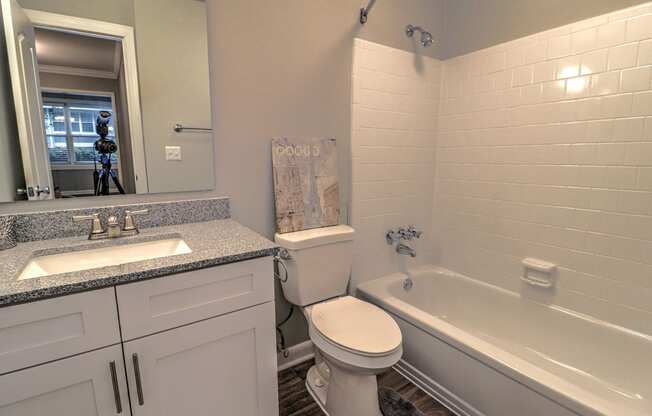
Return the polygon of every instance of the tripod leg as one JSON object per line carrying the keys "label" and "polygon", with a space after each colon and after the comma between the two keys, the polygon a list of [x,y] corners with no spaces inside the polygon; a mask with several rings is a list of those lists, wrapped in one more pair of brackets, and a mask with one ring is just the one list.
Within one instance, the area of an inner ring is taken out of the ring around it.
{"label": "tripod leg", "polygon": [[100,180],[101,184],[101,195],[109,195],[109,174],[110,170],[107,172],[105,169],[104,172],[102,172]]}
{"label": "tripod leg", "polygon": [[97,174],[97,179],[95,185],[95,196],[100,196],[102,191],[102,187],[104,171],[100,170]]}
{"label": "tripod leg", "polygon": [[114,183],[120,194],[125,194],[125,193],[124,189],[119,181],[117,174],[115,171],[110,171],[111,177]]}

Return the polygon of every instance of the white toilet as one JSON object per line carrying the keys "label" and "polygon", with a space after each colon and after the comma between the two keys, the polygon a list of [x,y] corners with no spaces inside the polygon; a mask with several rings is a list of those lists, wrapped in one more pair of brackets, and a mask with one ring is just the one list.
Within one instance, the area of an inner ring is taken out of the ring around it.
{"label": "white toilet", "polygon": [[275,235],[275,242],[288,251],[290,258],[283,261],[287,269],[287,280],[281,284],[286,299],[293,304],[301,307],[309,325],[310,337],[316,348],[316,365],[309,370],[306,384],[310,393],[329,416],[381,416],[378,399],[376,375],[395,365],[402,356],[402,336],[398,326],[391,316],[380,308],[346,294],[352,264],[354,231],[350,226],[341,225]]}

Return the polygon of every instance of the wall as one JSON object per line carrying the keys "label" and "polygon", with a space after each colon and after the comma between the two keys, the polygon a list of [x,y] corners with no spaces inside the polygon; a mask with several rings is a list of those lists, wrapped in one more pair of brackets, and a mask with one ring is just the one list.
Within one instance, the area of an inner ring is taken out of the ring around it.
{"label": "wall", "polygon": [[[4,34],[4,29],[0,27],[0,84],[3,88],[0,88],[0,196],[0,203],[14,201],[16,194],[16,189],[25,187],[21,157],[14,156],[20,154],[20,149],[14,108],[13,97],[11,92],[11,88],[4,88],[5,85],[10,86],[11,84],[6,50],[4,46],[6,41]],[[2,13],[0,10],[0,23],[2,23]]]}
{"label": "wall", "polygon": [[[409,22],[430,28],[437,37],[442,27],[442,1],[424,0],[383,0],[376,3],[365,26],[359,24],[359,10],[363,2],[351,0],[285,0],[281,2],[208,0],[208,8],[212,98],[215,135],[217,193],[231,196],[234,216],[244,224],[269,237],[274,233],[273,189],[271,171],[270,139],[276,136],[330,136],[338,140],[343,207],[348,206],[351,164],[350,159],[350,118],[351,78],[353,39],[358,37],[406,50],[414,50],[414,41],[405,37],[404,28]],[[306,339],[306,327],[300,313],[295,313],[295,318],[285,327],[289,345]],[[288,306],[277,286],[278,317],[285,317]],[[436,47],[426,51],[434,56]]]}
{"label": "wall", "polygon": [[[435,247],[441,265],[487,282],[652,335],[652,153],[652,4],[642,8],[622,11],[573,24],[446,61],[444,67],[437,167],[436,217],[438,242]],[[548,293],[522,286],[519,280],[522,270],[520,262],[526,256],[555,262],[560,266],[556,290]]]}
{"label": "wall", "polygon": [[445,33],[440,58],[445,59],[463,54],[566,24],[645,2],[646,0],[520,0],[446,0],[446,14]]}
{"label": "wall", "polygon": [[[175,133],[172,128],[177,123],[193,127],[212,127],[208,59],[206,4],[201,0],[135,0],[136,33],[142,114],[149,189],[152,193],[163,192],[211,190],[215,188],[213,169],[213,136],[209,133]],[[166,161],[165,156],[165,145],[181,146],[182,161]],[[243,47],[238,41],[233,44]]]}
{"label": "wall", "polygon": [[[429,263],[431,246],[435,151],[441,62],[435,59],[357,39],[354,45],[351,143],[352,153],[352,202],[351,223],[356,230],[356,245],[351,290],[364,281],[399,271],[403,267]],[[409,244],[419,253],[416,260],[397,255],[394,249],[386,243],[384,236],[388,230],[411,224],[424,231],[422,239]]]}

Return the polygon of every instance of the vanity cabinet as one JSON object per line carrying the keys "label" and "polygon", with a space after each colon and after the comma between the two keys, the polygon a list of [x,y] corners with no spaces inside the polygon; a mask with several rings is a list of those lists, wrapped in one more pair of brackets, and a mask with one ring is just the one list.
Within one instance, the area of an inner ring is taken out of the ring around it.
{"label": "vanity cabinet", "polygon": [[120,345],[109,347],[0,376],[0,414],[4,416],[33,416],[38,415],[59,416],[78,416],[87,415],[108,416],[129,414],[129,406],[126,381],[124,377],[124,369],[122,349]]}
{"label": "vanity cabinet", "polygon": [[248,416],[277,414],[276,371],[275,356],[270,356],[270,340],[274,339],[274,310],[272,302],[125,343],[124,348],[134,416],[192,415],[199,416],[229,415]]}
{"label": "vanity cabinet", "polygon": [[46,413],[50,416],[117,415],[152,416],[177,415],[204,415],[273,416],[278,414],[272,258],[264,257],[256,259],[47,300],[0,309],[0,379],[0,416],[29,416]]}

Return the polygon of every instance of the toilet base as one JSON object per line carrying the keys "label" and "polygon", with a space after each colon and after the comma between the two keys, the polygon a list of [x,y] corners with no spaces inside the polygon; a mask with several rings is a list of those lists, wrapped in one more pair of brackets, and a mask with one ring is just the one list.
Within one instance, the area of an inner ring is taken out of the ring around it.
{"label": "toilet base", "polygon": [[328,382],[322,379],[315,365],[313,365],[308,371],[305,383],[308,391],[312,397],[326,415],[330,416],[327,412],[325,406],[327,396]]}
{"label": "toilet base", "polygon": [[330,380],[325,380],[319,373],[315,365],[310,368],[307,375],[306,384],[308,391],[326,415],[331,416],[382,416],[379,405],[376,374],[363,374],[353,373],[330,363]]}

